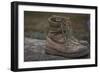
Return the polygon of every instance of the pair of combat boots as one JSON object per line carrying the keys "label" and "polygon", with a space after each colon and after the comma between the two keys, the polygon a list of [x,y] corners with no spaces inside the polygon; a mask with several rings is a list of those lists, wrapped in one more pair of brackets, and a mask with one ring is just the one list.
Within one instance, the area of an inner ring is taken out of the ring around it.
{"label": "pair of combat boots", "polygon": [[73,58],[85,56],[89,54],[89,45],[87,41],[79,40],[74,37],[72,33],[72,29],[70,21],[70,19],[65,17],[53,15],[53,17],[52,15],[49,19],[48,17],[49,27],[49,29],[48,34],[46,40],[46,48],[47,46],[46,51],[46,53],[53,55],[61,56],[69,58]]}

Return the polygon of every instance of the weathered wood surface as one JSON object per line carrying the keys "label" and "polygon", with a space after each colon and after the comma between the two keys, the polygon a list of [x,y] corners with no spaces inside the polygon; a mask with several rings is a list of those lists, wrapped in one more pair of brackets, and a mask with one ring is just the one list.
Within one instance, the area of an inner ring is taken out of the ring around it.
{"label": "weathered wood surface", "polygon": [[46,40],[42,40],[27,38],[25,36],[24,43],[24,61],[38,61],[51,60],[61,60],[68,59],[60,56],[58,56],[50,55],[46,53],[45,54],[46,44]]}
{"label": "weathered wood surface", "polygon": [[[28,38],[25,37],[24,42],[24,61],[40,61],[53,60],[66,60],[70,58],[64,58],[66,57],[52,55],[48,54],[45,52],[46,46],[46,40],[40,40],[36,39]],[[89,58],[89,54],[88,56],[84,57],[85,58]],[[53,50],[53,52],[54,52],[54,51]],[[71,57],[71,59],[72,59],[72,58]],[[78,59],[78,58],[77,57],[77,59]]]}

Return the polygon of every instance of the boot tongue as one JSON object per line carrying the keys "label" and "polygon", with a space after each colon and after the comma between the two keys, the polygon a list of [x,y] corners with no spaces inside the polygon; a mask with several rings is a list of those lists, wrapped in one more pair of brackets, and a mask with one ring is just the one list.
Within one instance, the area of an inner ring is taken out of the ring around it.
{"label": "boot tongue", "polygon": [[63,20],[59,17],[55,17],[50,19],[54,22],[61,22]]}
{"label": "boot tongue", "polygon": [[58,17],[54,19],[56,20],[54,21],[58,22],[62,21],[62,19]]}

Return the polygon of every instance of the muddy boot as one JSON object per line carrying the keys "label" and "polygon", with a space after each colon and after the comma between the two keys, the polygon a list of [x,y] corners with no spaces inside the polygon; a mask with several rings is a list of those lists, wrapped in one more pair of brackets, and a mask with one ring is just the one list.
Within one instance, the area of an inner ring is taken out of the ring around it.
{"label": "muddy boot", "polygon": [[69,21],[69,18],[62,17],[60,16],[56,16],[54,15],[52,16],[48,19],[50,26],[49,31],[47,37],[46,48],[47,46],[46,51],[46,53],[53,55],[57,55],[69,58],[72,58],[81,57],[89,54],[89,45],[87,41],[85,41],[81,40],[81,41],[75,38],[72,34],[72,28],[70,26],[72,25],[68,25],[70,24],[66,22]]}

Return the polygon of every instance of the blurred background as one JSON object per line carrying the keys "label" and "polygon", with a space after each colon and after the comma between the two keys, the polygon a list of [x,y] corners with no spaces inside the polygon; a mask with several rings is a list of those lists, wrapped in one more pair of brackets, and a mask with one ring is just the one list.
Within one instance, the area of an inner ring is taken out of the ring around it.
{"label": "blurred background", "polygon": [[49,26],[48,22],[48,18],[53,15],[63,16],[66,17],[70,17],[70,20],[72,24],[71,23],[73,31],[73,35],[80,39],[89,40],[89,36],[90,32],[89,34],[90,20],[90,15],[88,14],[80,14],[66,13],[60,13],[46,12],[35,12],[31,11],[33,12],[29,11],[25,11],[24,14],[24,27],[25,37],[35,38],[40,39],[45,39]]}

